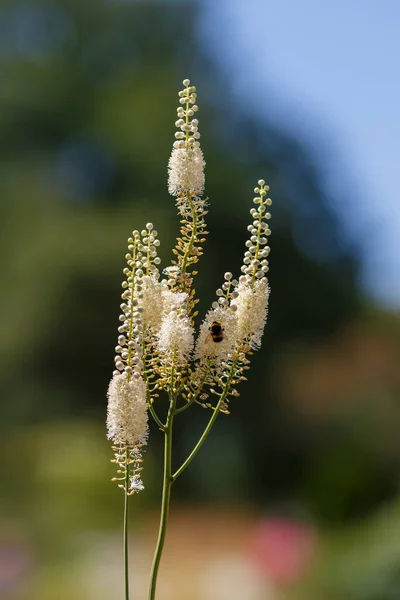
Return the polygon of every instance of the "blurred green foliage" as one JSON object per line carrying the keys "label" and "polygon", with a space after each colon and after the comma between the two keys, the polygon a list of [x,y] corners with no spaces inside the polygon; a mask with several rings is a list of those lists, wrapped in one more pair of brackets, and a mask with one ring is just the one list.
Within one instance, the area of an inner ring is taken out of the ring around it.
{"label": "blurred green foliage", "polygon": [[[202,3],[112,2],[62,0],[21,2],[3,0],[0,4],[0,241],[2,252],[0,301],[2,418],[1,464],[9,482],[2,491],[1,503],[7,516],[19,519],[48,558],[69,551],[67,535],[85,528],[113,528],[119,521],[119,497],[110,483],[109,448],[104,436],[105,391],[111,372],[116,334],[120,284],[126,240],[132,230],[151,220],[160,232],[162,261],[166,267],[178,225],[173,202],[166,190],[166,166],[173,139],[177,89],[186,75],[198,86],[202,143],[207,163],[207,193],[210,199],[209,234],[198,280],[201,313],[207,309],[225,270],[238,270],[244,245],[254,184],[260,176],[270,183],[273,202],[270,316],[263,350],[254,360],[250,378],[227,420],[221,419],[204,451],[177,487],[178,497],[208,500],[245,499],[263,506],[284,503],[301,506],[315,518],[332,525],[360,517],[397,494],[397,477],[384,452],[369,453],[369,437],[354,438],[354,428],[347,419],[319,435],[319,426],[284,404],[280,395],[281,357],[329,342],[343,327],[367,316],[357,286],[358,256],[332,208],[317,158],[304,149],[301,140],[257,119],[231,100],[229,80],[211,62],[196,31],[196,17]],[[206,415],[195,409],[184,415],[178,428],[176,459],[183,458]],[[146,458],[146,504],[157,495],[160,441],[154,431]],[[333,599],[391,600],[393,592],[351,592],[345,586]]]}

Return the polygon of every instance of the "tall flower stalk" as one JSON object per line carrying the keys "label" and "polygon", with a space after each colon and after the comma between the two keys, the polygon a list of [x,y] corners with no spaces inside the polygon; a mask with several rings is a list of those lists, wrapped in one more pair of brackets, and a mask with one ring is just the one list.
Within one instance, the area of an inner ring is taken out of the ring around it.
{"label": "tall flower stalk", "polygon": [[[157,579],[167,528],[171,489],[201,448],[219,414],[230,414],[230,398],[240,396],[236,386],[245,378],[253,351],[259,349],[267,316],[269,289],[267,277],[269,248],[268,243],[271,199],[267,197],[268,186],[259,179],[250,213],[252,218],[240,277],[236,280],[230,272],[225,273],[222,285],[216,291],[216,298],[196,334],[194,319],[198,301],[194,287],[195,268],[202,254],[206,233],[207,204],[203,198],[205,161],[200,147],[197,115],[196,88],[186,79],[179,94],[175,138],[169,163],[168,190],[175,198],[181,225],[171,263],[160,276],[157,249],[159,245],[158,234],[151,222],[141,232],[134,230],[129,240],[124,275],[118,343],[116,347],[115,368],[109,387],[107,424],[108,438],[112,441],[117,474],[115,479],[125,496],[124,535],[125,600],[129,600],[128,559],[128,498],[142,489],[142,450],[148,439],[148,412],[164,436],[164,467],[160,525],[150,577],[148,600],[155,600]],[[174,418],[196,403],[211,412],[209,421],[191,452],[181,465],[173,468],[172,446]],[[158,406],[165,406],[165,399],[169,403],[166,421],[159,417]]]}

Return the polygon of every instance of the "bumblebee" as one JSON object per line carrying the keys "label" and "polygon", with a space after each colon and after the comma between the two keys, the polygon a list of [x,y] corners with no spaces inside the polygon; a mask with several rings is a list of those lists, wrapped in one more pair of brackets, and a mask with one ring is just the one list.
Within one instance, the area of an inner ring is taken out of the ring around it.
{"label": "bumblebee", "polygon": [[209,334],[214,343],[219,343],[223,340],[224,336],[223,331],[224,333],[224,330],[221,325],[221,324],[215,321],[214,321],[209,328],[210,334]]}

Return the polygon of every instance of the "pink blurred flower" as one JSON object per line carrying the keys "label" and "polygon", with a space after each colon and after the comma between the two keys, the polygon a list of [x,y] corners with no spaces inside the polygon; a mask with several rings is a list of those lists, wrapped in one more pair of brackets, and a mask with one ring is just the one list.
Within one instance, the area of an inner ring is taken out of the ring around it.
{"label": "pink blurred flower", "polygon": [[30,551],[27,546],[23,541],[3,539],[0,539],[0,595],[3,593],[14,592],[25,582],[32,566],[32,557]]}
{"label": "pink blurred flower", "polygon": [[272,518],[258,523],[253,533],[251,541],[250,555],[256,566],[271,582],[280,583],[289,583],[300,578],[308,567],[314,553],[316,542],[316,534],[313,528],[303,523],[284,518]]}

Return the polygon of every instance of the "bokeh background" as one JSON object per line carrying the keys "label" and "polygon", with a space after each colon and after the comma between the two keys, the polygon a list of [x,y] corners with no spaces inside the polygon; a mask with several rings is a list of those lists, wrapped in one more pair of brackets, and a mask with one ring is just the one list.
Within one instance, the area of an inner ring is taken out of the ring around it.
{"label": "bokeh background", "polygon": [[[1,0],[0,5],[0,82],[1,380],[0,597],[6,600],[107,600],[122,598],[121,494],[109,480],[114,474],[104,426],[107,384],[112,370],[126,240],[132,230],[151,220],[160,232],[162,263],[167,266],[178,224],[173,201],[166,191],[166,167],[175,129],[176,93],[187,76],[198,87],[202,144],[207,163],[207,194],[210,200],[209,236],[198,279],[201,313],[209,307],[225,270],[239,271],[255,182],[262,177],[270,183],[273,201],[270,316],[265,340],[229,417],[221,416],[204,448],[174,489],[170,527],[159,582],[159,600],[394,600],[400,598],[400,381],[398,359],[400,346],[398,233],[400,225],[397,176],[399,148],[399,83],[395,84],[400,10],[395,2],[352,1],[336,3],[220,0],[191,2],[94,0]],[[133,600],[143,599],[156,535],[162,452],[160,434],[153,428],[145,460],[145,490],[132,501],[131,571]],[[207,414],[195,407],[179,418],[174,459],[182,461],[201,431]]]}

